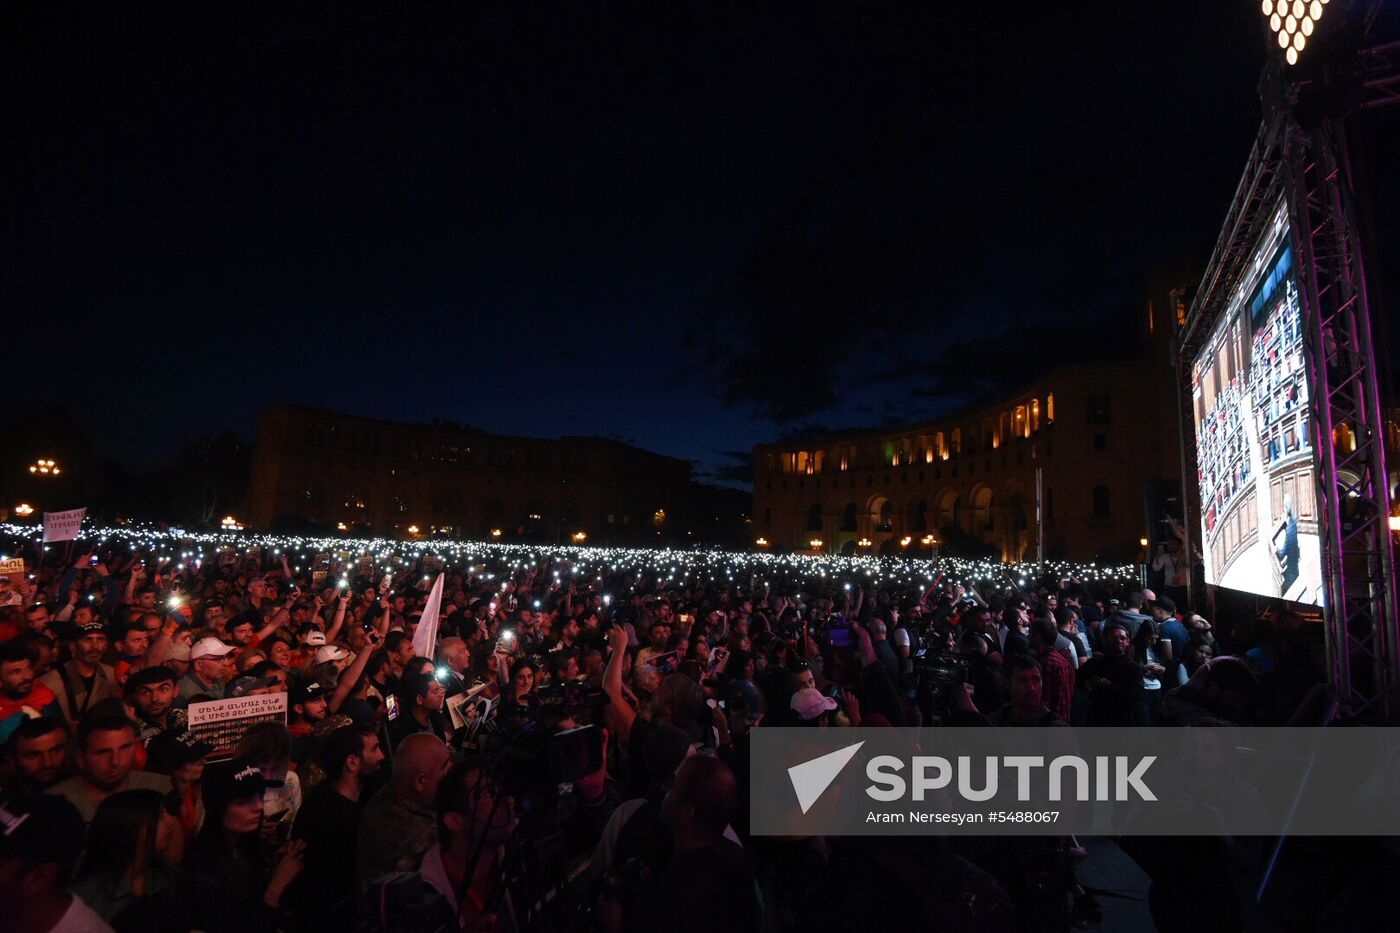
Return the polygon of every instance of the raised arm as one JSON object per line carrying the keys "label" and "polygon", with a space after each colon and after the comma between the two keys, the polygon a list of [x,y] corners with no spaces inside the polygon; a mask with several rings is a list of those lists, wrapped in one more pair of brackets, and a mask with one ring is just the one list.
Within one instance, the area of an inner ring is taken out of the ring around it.
{"label": "raised arm", "polygon": [[603,687],[611,702],[604,709],[611,733],[617,738],[621,748],[626,749],[630,740],[630,732],[635,720],[635,713],[623,694],[623,681],[622,677],[623,657],[628,645],[628,638],[625,630],[620,626],[614,625],[608,631],[607,636],[611,652],[604,674]]}

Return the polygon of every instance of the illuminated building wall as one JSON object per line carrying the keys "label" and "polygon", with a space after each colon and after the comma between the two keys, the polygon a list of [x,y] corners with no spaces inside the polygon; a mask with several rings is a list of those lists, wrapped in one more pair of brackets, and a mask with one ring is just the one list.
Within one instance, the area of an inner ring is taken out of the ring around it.
{"label": "illuminated building wall", "polygon": [[1154,477],[1177,477],[1180,471],[1171,372],[1141,361],[1061,366],[1026,391],[994,404],[897,430],[854,432],[788,443],[758,445],[755,452],[753,533],[775,547],[808,550],[813,539],[822,541],[821,551],[898,553],[907,535],[909,553],[928,552],[919,539],[953,525],[995,547],[1005,560],[1035,559],[1035,467],[1044,466],[1046,557],[1087,560],[1100,556],[1132,556],[1145,529],[1144,495],[1147,482]]}

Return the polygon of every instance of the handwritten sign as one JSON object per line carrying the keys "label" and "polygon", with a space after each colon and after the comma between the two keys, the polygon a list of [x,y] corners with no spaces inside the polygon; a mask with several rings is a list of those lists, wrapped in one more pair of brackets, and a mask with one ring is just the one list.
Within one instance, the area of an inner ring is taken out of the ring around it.
{"label": "handwritten sign", "polygon": [[210,757],[215,760],[231,758],[234,748],[252,725],[264,722],[287,722],[287,693],[275,693],[193,703],[188,706],[188,728],[199,740],[207,742],[213,747]]}
{"label": "handwritten sign", "polygon": [[86,508],[80,508],[58,512],[45,512],[43,516],[44,529],[43,542],[48,543],[74,540],[79,536],[82,522],[86,512]]}

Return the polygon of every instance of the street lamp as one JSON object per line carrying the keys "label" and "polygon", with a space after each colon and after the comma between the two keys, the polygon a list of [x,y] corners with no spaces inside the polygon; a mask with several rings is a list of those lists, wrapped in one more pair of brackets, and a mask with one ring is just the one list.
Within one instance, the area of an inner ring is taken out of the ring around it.
{"label": "street lamp", "polygon": [[862,548],[868,548],[872,546],[873,542],[869,539],[865,537],[861,537],[857,542],[858,546]]}
{"label": "street lamp", "polygon": [[499,538],[502,536],[503,532],[501,528],[492,528],[490,531],[490,536],[494,538]]}
{"label": "street lamp", "polygon": [[824,542],[819,538],[814,538],[809,541],[810,546],[814,550],[818,550],[822,548]]}
{"label": "street lamp", "polygon": [[243,526],[234,516],[230,515],[223,518],[221,522],[221,527],[225,530],[241,530]]}
{"label": "street lamp", "polygon": [[407,531],[408,535],[418,535],[420,531],[419,527],[415,524],[408,526]]}
{"label": "street lamp", "polygon": [[911,544],[913,540],[912,536],[906,535],[901,538],[899,542],[901,547],[907,548]]}
{"label": "street lamp", "polygon": [[15,511],[16,515],[23,517],[27,517],[33,514],[34,508],[27,503],[21,503],[16,506]]}
{"label": "street lamp", "polygon": [[581,544],[587,540],[587,534],[582,530],[578,530],[572,536],[572,540],[577,544]]}
{"label": "street lamp", "polygon": [[761,547],[766,547],[770,544],[767,539],[763,537],[758,537],[755,542],[756,546]]}
{"label": "street lamp", "polygon": [[39,459],[27,468],[32,475],[53,476],[57,476],[61,473],[61,469],[53,459]]}

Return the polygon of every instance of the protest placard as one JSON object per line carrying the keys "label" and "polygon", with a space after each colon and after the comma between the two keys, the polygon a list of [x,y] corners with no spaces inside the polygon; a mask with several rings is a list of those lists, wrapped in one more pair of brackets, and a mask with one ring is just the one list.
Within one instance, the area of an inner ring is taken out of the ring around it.
{"label": "protest placard", "polygon": [[81,508],[56,512],[44,512],[43,517],[44,530],[43,535],[43,542],[48,543],[75,540],[79,535],[86,508]]}
{"label": "protest placard", "polygon": [[191,703],[188,708],[188,728],[199,740],[207,742],[214,748],[209,757],[214,760],[226,759],[232,756],[232,751],[249,727],[257,723],[273,721],[285,723],[287,718],[287,693],[274,693],[203,702]]}
{"label": "protest placard", "polygon": [[23,580],[26,571],[24,559],[18,557],[0,561],[0,576],[6,576],[10,578],[12,587],[17,588]]}

